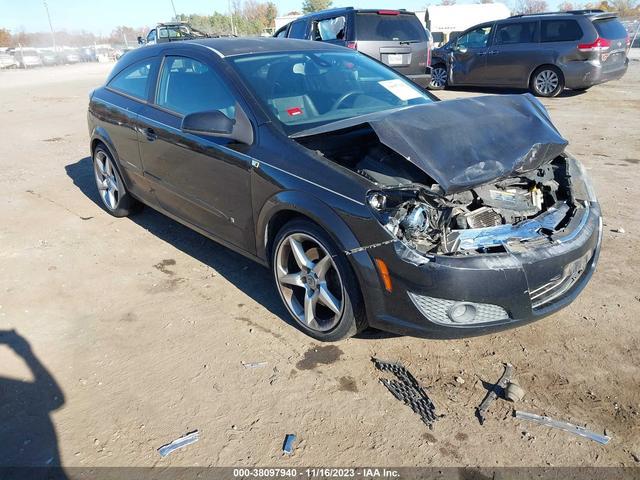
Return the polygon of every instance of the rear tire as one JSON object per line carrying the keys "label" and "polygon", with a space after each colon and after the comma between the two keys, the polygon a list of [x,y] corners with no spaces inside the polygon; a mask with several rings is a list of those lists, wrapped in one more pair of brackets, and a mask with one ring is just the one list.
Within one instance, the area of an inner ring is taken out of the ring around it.
{"label": "rear tire", "polygon": [[338,341],[352,336],[366,328],[366,323],[359,286],[356,277],[343,252],[339,250],[332,239],[322,228],[308,220],[299,219],[287,223],[278,233],[274,241],[271,257],[271,268],[279,295],[298,328],[311,337],[324,342]]}
{"label": "rear tire", "polygon": [[107,212],[116,217],[124,217],[129,215],[140,208],[141,204],[128,193],[113,158],[107,149],[103,145],[99,145],[94,149],[93,156],[93,160],[94,174],[102,206]]}
{"label": "rear tire", "polygon": [[564,77],[560,69],[551,65],[545,65],[547,66],[542,66],[535,70],[530,81],[530,91],[536,96],[549,98],[556,96],[564,90]]}
{"label": "rear tire", "polygon": [[448,79],[448,75],[446,65],[442,64],[437,64],[432,67],[431,80],[428,86],[428,90],[443,90],[447,85]]}

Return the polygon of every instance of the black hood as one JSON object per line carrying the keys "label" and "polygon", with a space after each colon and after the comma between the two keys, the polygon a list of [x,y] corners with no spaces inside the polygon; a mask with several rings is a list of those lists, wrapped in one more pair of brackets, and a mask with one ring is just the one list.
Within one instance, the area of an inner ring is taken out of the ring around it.
{"label": "black hood", "polygon": [[418,167],[440,185],[446,194],[467,190],[479,185],[536,169],[555,158],[563,152],[568,142],[558,133],[541,103],[529,94],[521,95],[494,95],[444,101],[373,114],[340,121],[300,133],[295,136],[314,135],[367,123],[376,133],[380,141]]}

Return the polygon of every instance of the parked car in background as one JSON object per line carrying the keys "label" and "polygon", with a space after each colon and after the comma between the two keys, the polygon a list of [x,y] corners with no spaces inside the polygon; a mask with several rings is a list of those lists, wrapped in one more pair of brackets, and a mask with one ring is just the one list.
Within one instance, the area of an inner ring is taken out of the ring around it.
{"label": "parked car in background", "polygon": [[18,68],[18,63],[12,55],[6,52],[0,52],[0,69]]}
{"label": "parked car in background", "polygon": [[43,64],[38,51],[32,48],[16,48],[14,57],[18,64],[20,68],[28,68],[42,66]]}
{"label": "parked car in background", "polygon": [[156,27],[148,32],[146,38],[138,37],[138,41],[139,45],[152,45],[160,43],[166,43],[174,41],[180,41],[208,37],[208,34],[194,28],[186,22],[166,22],[164,23],[158,23]]}
{"label": "parked car in background", "polygon": [[[299,329],[319,340],[334,341],[350,336],[369,326],[404,334],[451,337],[493,332],[544,317],[567,306],[588,283],[597,262],[602,236],[600,209],[584,167],[564,150],[567,144],[552,123],[543,105],[531,95],[504,95],[440,101],[396,71],[358,52],[322,42],[254,37],[234,39],[206,39],[144,47],[122,57],[103,85],[91,93],[88,111],[90,146],[97,191],[104,210],[119,218],[131,214],[141,201],[268,268],[285,307]],[[94,248],[102,248],[97,236]]]}
{"label": "parked car in background", "polygon": [[60,53],[56,52],[52,49],[40,49],[39,53],[42,61],[43,65],[48,66],[56,65],[64,63]]}
{"label": "parked car in background", "polygon": [[429,53],[429,40],[426,31],[414,13],[403,10],[389,10],[356,9],[348,7],[320,11],[300,17],[276,32],[274,36],[280,38],[291,38],[325,42],[357,50],[388,65],[422,86],[427,86],[430,80]]}
{"label": "parked car in background", "polygon": [[415,12],[426,28],[432,32],[435,47],[440,47],[449,41],[454,39],[463,31],[475,25],[486,22],[499,20],[509,17],[511,13],[510,9],[504,3],[494,2],[489,3],[463,3],[452,5],[434,5],[428,6],[427,10]]}
{"label": "parked car in background", "polygon": [[477,25],[462,33],[458,38],[433,51],[431,89],[441,89],[447,86],[469,85],[474,86],[527,88],[537,96],[550,97],[558,95],[565,87],[576,90],[583,90],[600,83],[621,78],[625,74],[628,65],[627,50],[629,39],[627,32],[614,13],[605,13],[600,10],[577,11],[514,16],[504,20]]}

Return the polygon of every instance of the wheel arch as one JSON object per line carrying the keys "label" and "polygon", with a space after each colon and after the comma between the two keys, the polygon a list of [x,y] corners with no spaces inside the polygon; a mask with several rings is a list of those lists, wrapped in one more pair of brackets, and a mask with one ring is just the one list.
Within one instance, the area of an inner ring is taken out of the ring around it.
{"label": "wheel arch", "polygon": [[566,79],[565,74],[561,66],[557,65],[553,63],[541,63],[533,68],[530,72],[529,74],[527,86],[531,86],[533,79],[534,74],[540,69],[544,67],[553,67],[558,70],[559,70],[562,76],[562,81],[564,85],[566,83]]}

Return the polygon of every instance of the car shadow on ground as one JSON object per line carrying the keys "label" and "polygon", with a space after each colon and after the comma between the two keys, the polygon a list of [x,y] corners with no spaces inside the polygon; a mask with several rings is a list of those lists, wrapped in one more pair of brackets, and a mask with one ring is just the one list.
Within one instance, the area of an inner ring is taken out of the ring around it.
{"label": "car shadow on ground", "polygon": [[45,478],[55,480],[60,480],[68,478],[60,465],[60,457],[56,432],[50,414],[64,405],[65,401],[64,395],[54,378],[33,352],[28,341],[14,330],[0,330],[0,346],[8,347],[14,354],[20,358],[30,373],[30,380],[3,377],[0,368],[0,479]]}
{"label": "car shadow on ground", "polygon": [[[209,266],[243,292],[288,324],[295,327],[294,323],[283,304],[276,290],[270,271],[253,261],[219,244],[188,228],[151,208],[147,207],[140,212],[130,216],[129,219],[154,235],[188,255]],[[65,167],[66,172],[81,192],[102,208],[102,203],[96,188],[91,157],[86,157]],[[368,329],[357,336],[362,339],[377,339],[386,338],[394,335],[372,329]]]}
{"label": "car shadow on ground", "polygon": [[[456,86],[458,87],[447,87],[445,90],[455,92],[466,92],[482,94],[504,95],[509,94],[520,94],[531,93],[526,89],[506,88],[486,87]],[[564,89],[556,98],[567,98],[581,95],[588,92],[585,90],[574,90]],[[432,93],[438,94],[438,90]]]}

